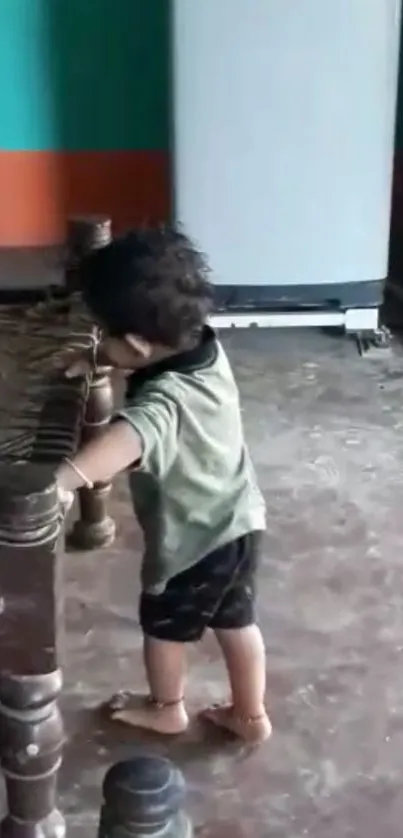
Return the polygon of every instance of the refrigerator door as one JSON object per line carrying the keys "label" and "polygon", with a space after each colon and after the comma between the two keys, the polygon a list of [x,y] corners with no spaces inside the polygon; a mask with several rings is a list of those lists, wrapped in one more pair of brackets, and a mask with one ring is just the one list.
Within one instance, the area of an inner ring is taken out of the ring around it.
{"label": "refrigerator door", "polygon": [[245,286],[307,287],[383,280],[387,272],[401,0],[209,0],[173,0],[174,199],[176,216],[209,257],[215,282],[228,287]]}

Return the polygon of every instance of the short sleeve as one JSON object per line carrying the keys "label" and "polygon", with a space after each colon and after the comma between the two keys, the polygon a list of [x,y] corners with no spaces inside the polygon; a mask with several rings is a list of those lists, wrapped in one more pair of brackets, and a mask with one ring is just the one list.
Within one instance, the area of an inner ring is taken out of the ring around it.
{"label": "short sleeve", "polygon": [[175,401],[159,391],[154,393],[150,391],[143,395],[141,399],[136,400],[126,406],[116,414],[117,418],[123,418],[129,422],[140,438],[142,450],[141,462],[135,467],[139,470],[152,475],[157,479],[162,479],[168,472],[176,456],[178,432],[178,407]]}

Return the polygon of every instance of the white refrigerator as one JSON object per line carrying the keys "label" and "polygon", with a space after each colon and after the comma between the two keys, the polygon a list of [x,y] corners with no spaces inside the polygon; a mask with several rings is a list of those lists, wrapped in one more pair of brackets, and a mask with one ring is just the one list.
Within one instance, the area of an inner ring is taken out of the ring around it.
{"label": "white refrigerator", "polygon": [[351,332],[376,328],[388,263],[394,137],[400,34],[401,0],[172,0],[172,39],[173,173],[175,216],[208,256],[217,293],[217,321],[219,325],[283,325],[344,324]]}

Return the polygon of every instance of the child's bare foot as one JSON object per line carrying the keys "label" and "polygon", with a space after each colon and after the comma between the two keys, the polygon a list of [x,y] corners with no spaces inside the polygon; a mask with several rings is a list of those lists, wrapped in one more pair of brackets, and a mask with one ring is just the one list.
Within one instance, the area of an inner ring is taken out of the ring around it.
{"label": "child's bare foot", "polygon": [[236,715],[231,704],[225,705],[215,705],[207,709],[201,713],[202,720],[209,722],[220,728],[225,729],[249,744],[256,745],[260,745],[271,737],[272,727],[267,713],[263,710],[261,714],[253,718],[247,718]]}
{"label": "child's bare foot", "polygon": [[166,735],[175,735],[185,732],[189,724],[189,719],[185,709],[183,699],[168,704],[159,703],[148,697],[139,696],[129,692],[122,692],[112,697],[107,705],[108,714],[110,719],[124,723],[130,726],[149,730]]}

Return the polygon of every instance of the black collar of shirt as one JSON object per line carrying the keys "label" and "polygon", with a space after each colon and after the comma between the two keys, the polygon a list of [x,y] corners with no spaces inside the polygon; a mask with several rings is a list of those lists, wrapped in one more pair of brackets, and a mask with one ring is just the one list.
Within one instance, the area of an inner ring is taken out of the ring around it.
{"label": "black collar of shirt", "polygon": [[218,350],[216,337],[215,333],[211,327],[205,325],[198,345],[189,350],[178,353],[148,366],[130,375],[127,382],[126,399],[133,399],[143,385],[167,372],[178,372],[184,374],[189,374],[202,369],[210,367],[216,359]]}

